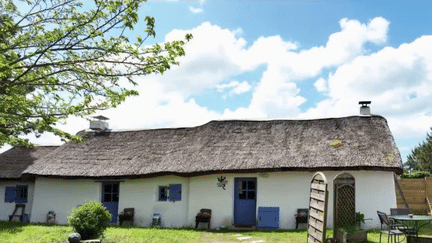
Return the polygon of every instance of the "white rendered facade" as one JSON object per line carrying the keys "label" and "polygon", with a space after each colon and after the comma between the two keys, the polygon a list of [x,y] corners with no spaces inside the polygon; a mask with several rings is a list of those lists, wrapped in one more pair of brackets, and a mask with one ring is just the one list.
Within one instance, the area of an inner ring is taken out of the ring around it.
{"label": "white rendered facade", "polygon": [[[120,180],[119,212],[125,208],[135,208],[135,225],[147,227],[151,225],[151,216],[155,213],[160,213],[162,217],[162,227],[194,227],[196,215],[201,208],[207,208],[212,209],[211,229],[223,226],[230,227],[234,221],[234,178],[246,177],[257,179],[256,212],[258,217],[258,207],[280,207],[279,229],[295,229],[295,215],[297,208],[308,208],[310,181],[314,173],[310,172],[270,172],[268,173],[219,174],[190,177],[165,176],[150,178]],[[67,214],[75,207],[87,200],[101,201],[101,182],[89,179],[52,179],[36,177],[34,200],[31,216],[31,222],[45,222],[48,211],[54,210],[57,215],[57,222],[61,224],[67,224]],[[355,179],[356,211],[364,214],[366,219],[372,219],[365,222],[364,228],[376,228],[380,226],[376,211],[388,212],[390,208],[396,207],[396,199],[393,172],[377,171],[323,171],[328,180],[329,198],[327,227],[333,227],[333,180],[339,173],[346,172],[351,174]],[[159,201],[158,186],[167,186],[171,184],[182,184],[181,201]],[[227,183],[225,189],[217,186],[218,180],[221,176],[226,177]]]}
{"label": "white rendered facade", "polygon": [[[26,207],[25,208],[25,214],[30,214],[32,210],[33,199],[35,184],[33,181],[11,180],[0,180],[0,221],[8,221],[10,216],[13,212],[15,208],[16,203],[12,202],[5,202],[5,195],[6,187],[16,187],[17,185],[28,186],[27,199],[27,203],[25,203]],[[21,214],[21,209],[19,209],[18,214]]]}

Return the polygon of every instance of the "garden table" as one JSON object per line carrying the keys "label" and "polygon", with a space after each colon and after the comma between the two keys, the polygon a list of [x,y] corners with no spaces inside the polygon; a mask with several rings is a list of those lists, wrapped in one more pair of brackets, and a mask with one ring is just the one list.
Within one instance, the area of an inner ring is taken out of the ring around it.
{"label": "garden table", "polygon": [[418,231],[419,233],[420,228],[431,223],[432,219],[432,216],[408,215],[393,215],[395,216],[390,216],[388,217],[393,219],[404,227],[406,235],[409,236],[418,236]]}

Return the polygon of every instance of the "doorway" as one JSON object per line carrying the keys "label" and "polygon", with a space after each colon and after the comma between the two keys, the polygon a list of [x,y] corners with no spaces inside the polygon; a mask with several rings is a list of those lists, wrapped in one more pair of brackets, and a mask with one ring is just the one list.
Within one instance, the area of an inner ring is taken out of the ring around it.
{"label": "doorway", "polygon": [[256,225],[256,209],[257,187],[257,178],[235,178],[234,193],[234,224],[244,226]]}
{"label": "doorway", "polygon": [[119,182],[102,182],[102,203],[112,215],[112,220],[109,222],[114,224],[117,223],[118,212],[119,196]]}

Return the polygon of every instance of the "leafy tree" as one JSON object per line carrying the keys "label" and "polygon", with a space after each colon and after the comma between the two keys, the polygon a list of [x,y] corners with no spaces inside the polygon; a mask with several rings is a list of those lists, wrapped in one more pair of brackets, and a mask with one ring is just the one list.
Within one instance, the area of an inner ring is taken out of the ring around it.
{"label": "leafy tree", "polygon": [[427,171],[432,173],[432,126],[431,128],[431,133],[427,134],[426,141],[424,141],[413,149],[408,157],[408,159],[405,165],[409,170],[423,171]]}
{"label": "leafy tree", "polygon": [[44,132],[51,132],[66,140],[80,141],[79,137],[67,133],[55,127],[56,122],[72,115],[81,117],[94,113],[95,111],[117,106],[129,96],[138,95],[137,91],[120,86],[119,82],[123,79],[133,85],[138,85],[132,78],[139,75],[162,74],[173,65],[178,65],[177,57],[185,55],[183,45],[193,37],[189,33],[181,40],[147,46],[143,43],[150,37],[155,37],[155,18],[147,16],[144,21],[146,27],[144,38],[140,36],[133,41],[124,34],[132,30],[138,22],[138,11],[144,0],[99,0],[89,1],[67,0],[1,0],[0,6],[0,147],[6,144],[32,146],[27,140],[21,139],[20,135],[35,133],[37,137]]}

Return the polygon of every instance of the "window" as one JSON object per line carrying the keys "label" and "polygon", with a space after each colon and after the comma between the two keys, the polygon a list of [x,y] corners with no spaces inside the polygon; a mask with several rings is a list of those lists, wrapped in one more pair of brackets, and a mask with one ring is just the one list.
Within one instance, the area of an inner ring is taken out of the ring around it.
{"label": "window", "polygon": [[16,197],[15,202],[18,203],[27,203],[28,193],[28,186],[26,185],[17,185],[16,190]]}
{"label": "window", "polygon": [[103,202],[119,202],[119,183],[117,182],[103,182],[102,185],[103,192],[102,196],[103,198]]}
{"label": "window", "polygon": [[168,187],[166,186],[159,186],[159,196],[158,201],[167,201],[168,197]]}
{"label": "window", "polygon": [[18,185],[15,187],[6,187],[5,190],[5,202],[14,203],[12,202],[19,203],[27,203],[28,201],[28,186],[26,185]]}
{"label": "window", "polygon": [[238,185],[237,194],[238,192],[238,199],[247,200],[255,200],[256,198],[256,181],[254,180],[242,180]]}
{"label": "window", "polygon": [[173,202],[177,201],[181,201],[181,191],[182,185],[180,184],[169,184],[169,186],[159,186],[158,191],[158,201],[173,201]]}

